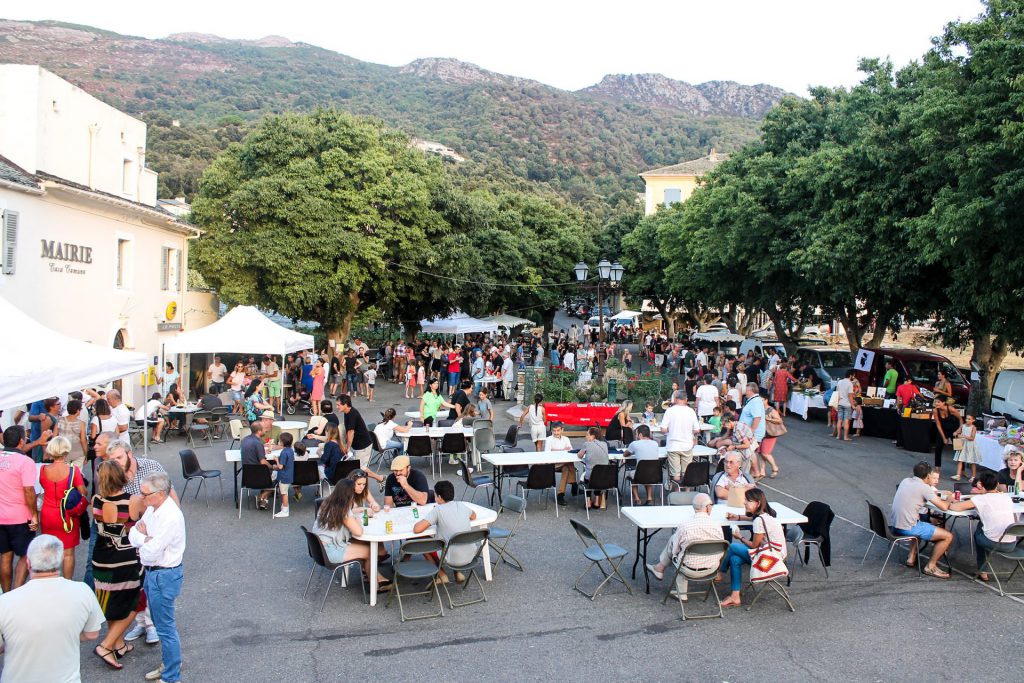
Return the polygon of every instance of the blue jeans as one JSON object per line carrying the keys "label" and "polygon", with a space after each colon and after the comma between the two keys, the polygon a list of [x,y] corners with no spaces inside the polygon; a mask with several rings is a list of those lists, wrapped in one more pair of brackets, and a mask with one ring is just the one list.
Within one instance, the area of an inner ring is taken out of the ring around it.
{"label": "blue jeans", "polygon": [[90,536],[88,546],[88,550],[86,566],[83,581],[90,589],[94,590],[93,570],[92,561],[98,533],[97,525],[94,518],[90,515]]}
{"label": "blue jeans", "polygon": [[448,372],[448,383],[449,393],[454,392],[458,387],[460,372]]}
{"label": "blue jeans", "polygon": [[175,601],[181,590],[183,579],[183,567],[178,567],[153,571],[146,570],[144,585],[152,620],[160,639],[163,669],[161,679],[170,683],[177,683],[180,679],[181,657],[180,641],[175,620]]}
{"label": "blue jeans", "polygon": [[358,394],[359,380],[359,375],[355,374],[347,374],[346,377],[347,386],[347,390],[350,395]]}
{"label": "blue jeans", "polygon": [[740,591],[742,580],[742,568],[744,564],[751,564],[749,549],[745,544],[735,541],[731,543],[723,561],[721,568],[721,573],[729,573],[730,577],[730,587],[732,591]]}
{"label": "blue jeans", "polygon": [[979,524],[975,531],[974,535],[977,564],[979,571],[984,571],[984,566],[990,552],[994,551],[1003,552],[1011,552],[1015,547],[1017,542],[1009,542],[997,543],[988,538],[984,533],[983,527]]}

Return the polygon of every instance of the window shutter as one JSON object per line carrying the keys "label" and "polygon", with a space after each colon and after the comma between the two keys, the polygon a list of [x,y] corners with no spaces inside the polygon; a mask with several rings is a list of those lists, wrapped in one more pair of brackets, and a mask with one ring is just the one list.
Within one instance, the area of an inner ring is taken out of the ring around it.
{"label": "window shutter", "polygon": [[664,205],[667,207],[673,206],[672,205],[681,201],[681,189],[675,188],[667,188],[664,194],[665,200]]}
{"label": "window shutter", "polygon": [[176,276],[174,286],[175,291],[180,291],[182,288],[183,277],[182,270],[182,261],[183,257],[182,250],[176,248],[175,252],[176,260]]}
{"label": "window shutter", "polygon": [[166,247],[161,249],[162,254],[161,263],[161,274],[160,285],[162,290],[168,290],[168,281],[169,251]]}
{"label": "window shutter", "polygon": [[2,274],[13,275],[15,272],[16,247],[19,216],[17,211],[5,210],[2,214],[3,218],[2,223]]}

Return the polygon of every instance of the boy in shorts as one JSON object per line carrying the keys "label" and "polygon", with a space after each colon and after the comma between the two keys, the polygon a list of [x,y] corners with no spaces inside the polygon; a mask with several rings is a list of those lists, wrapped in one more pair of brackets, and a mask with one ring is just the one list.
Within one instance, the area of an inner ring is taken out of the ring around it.
{"label": "boy in shorts", "polygon": [[277,474],[277,483],[282,502],[280,511],[273,516],[276,518],[289,518],[289,491],[294,481],[294,470],[295,454],[292,447],[293,437],[291,433],[283,432],[278,436],[278,443],[282,448],[279,453],[276,466]]}

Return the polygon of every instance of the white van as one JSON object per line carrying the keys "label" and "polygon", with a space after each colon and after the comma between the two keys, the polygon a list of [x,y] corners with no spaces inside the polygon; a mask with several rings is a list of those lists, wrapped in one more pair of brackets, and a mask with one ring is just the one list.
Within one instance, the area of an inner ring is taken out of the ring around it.
{"label": "white van", "polygon": [[[753,337],[749,337],[740,343],[739,354],[744,357],[749,351],[756,351],[765,357],[769,356],[773,350],[777,350],[781,359],[787,356],[784,345],[776,339],[771,338]],[[812,338],[801,338],[799,341],[799,347],[814,346],[825,346],[826,344],[824,340]]]}
{"label": "white van", "polygon": [[991,413],[1003,413],[1015,421],[1024,423],[1024,370],[1003,370],[997,376],[992,390],[991,405]]}

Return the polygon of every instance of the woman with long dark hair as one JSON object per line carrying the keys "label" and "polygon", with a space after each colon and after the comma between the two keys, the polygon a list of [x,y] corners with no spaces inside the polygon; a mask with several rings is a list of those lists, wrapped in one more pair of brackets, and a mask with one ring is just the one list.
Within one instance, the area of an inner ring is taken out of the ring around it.
{"label": "woman with long dark hair", "polygon": [[244,406],[247,419],[250,423],[260,418],[262,411],[267,410],[273,410],[273,406],[265,401],[259,391],[262,385],[262,379],[257,377],[251,381],[246,390],[244,396]]}
{"label": "woman with long dark hair", "polygon": [[112,415],[112,411],[107,400],[100,398],[93,405],[93,410],[94,416],[90,419],[89,433],[90,439],[95,440],[98,434],[102,432],[108,432],[117,433],[117,420]]}
{"label": "woman with long dark hair", "polygon": [[721,602],[722,608],[741,605],[740,590],[742,579],[742,568],[744,564],[751,564],[752,552],[760,547],[766,535],[770,544],[781,548],[781,553],[784,560],[786,553],[786,541],[783,526],[775,519],[776,513],[770,506],[762,489],[755,488],[745,491],[745,516],[727,515],[729,519],[753,520],[750,541],[739,535],[734,535],[733,540],[723,560],[718,581],[724,581],[726,574],[730,576],[731,595]]}
{"label": "woman with long dark hair", "polygon": [[[353,516],[354,498],[354,483],[348,479],[341,479],[322,504],[312,531],[322,540],[328,560],[335,564],[358,559],[363,566],[364,575],[369,576],[370,545],[357,540],[363,533],[363,525]],[[378,591],[389,589],[391,582],[378,575]]]}

